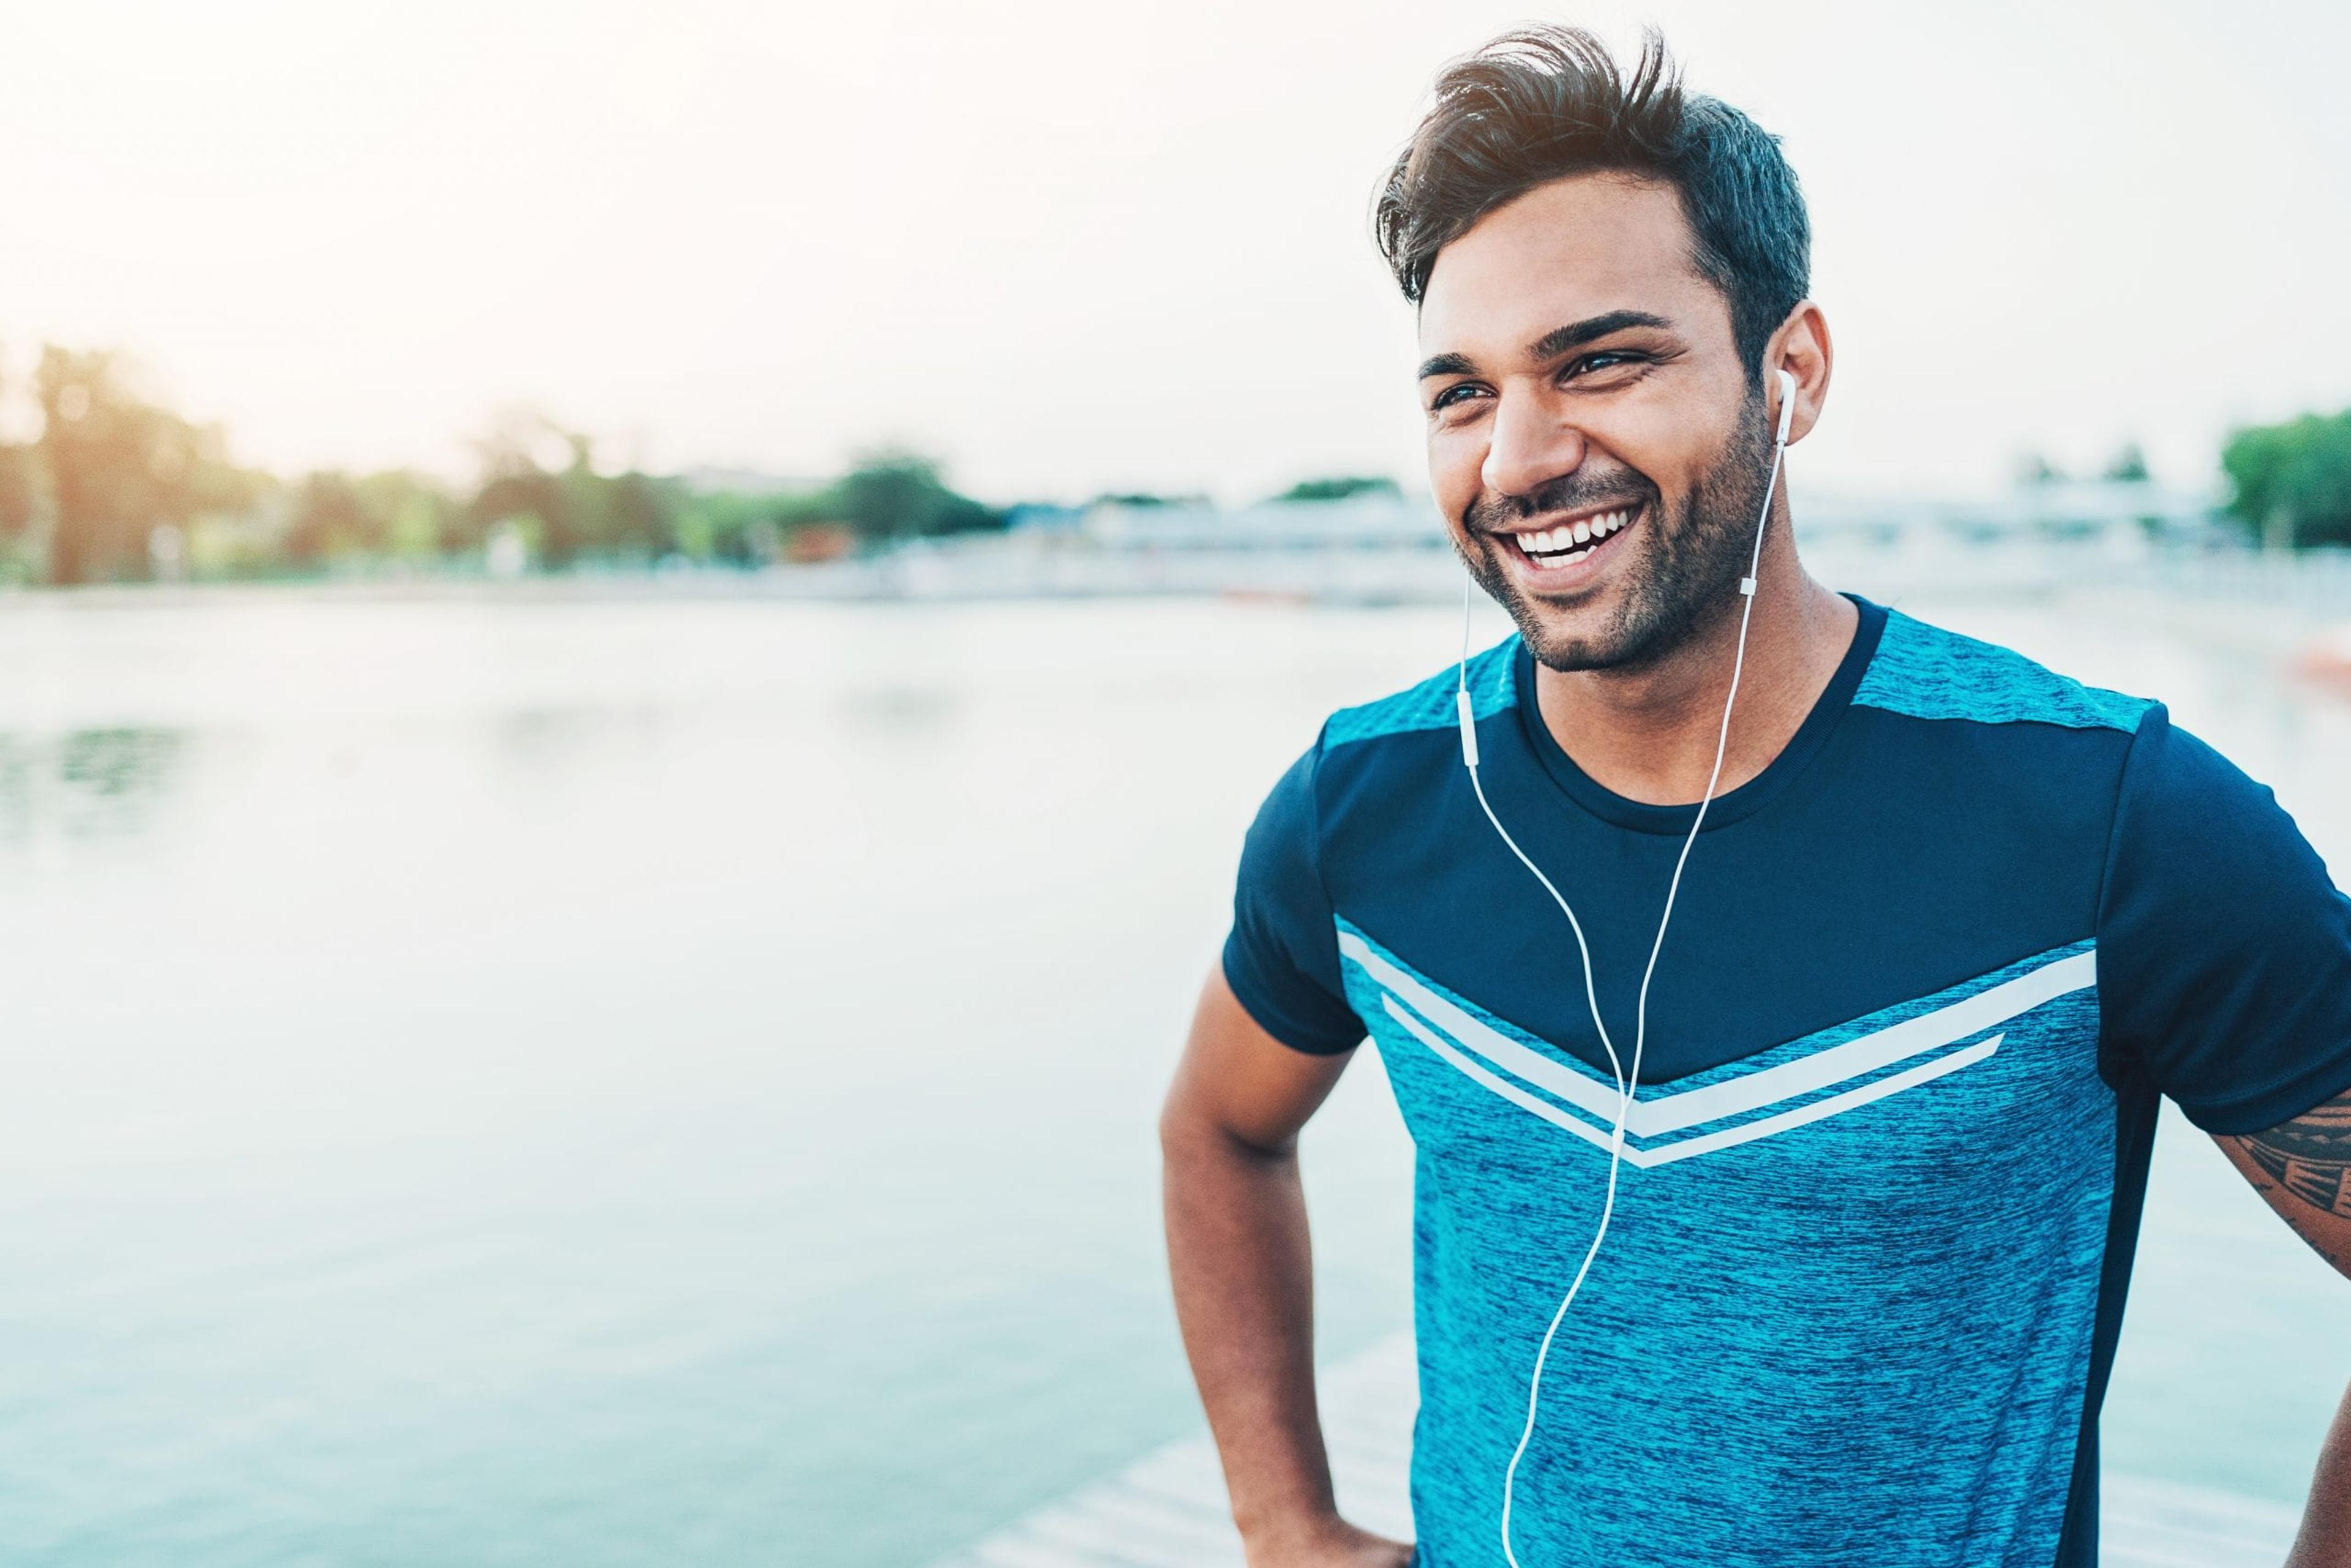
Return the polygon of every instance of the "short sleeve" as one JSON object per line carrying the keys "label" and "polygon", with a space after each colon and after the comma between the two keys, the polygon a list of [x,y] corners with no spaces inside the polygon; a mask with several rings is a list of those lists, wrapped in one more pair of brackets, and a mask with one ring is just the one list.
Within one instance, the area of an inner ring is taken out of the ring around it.
{"label": "short sleeve", "polygon": [[1320,873],[1314,773],[1320,742],[1284,773],[1261,807],[1246,838],[1237,883],[1234,922],[1222,956],[1228,983],[1249,1014],[1275,1039],[1294,1049],[1317,1055],[1341,1053],[1359,1044],[1367,1031],[1345,1000],[1332,904]]}
{"label": "short sleeve", "polygon": [[2098,916],[2097,957],[2105,1051],[2140,1071],[2209,1133],[2259,1132],[2291,1119],[2351,1087],[2351,904],[2333,884],[2325,865],[2273,795],[2196,737],[2172,727],[2158,706],[2145,715],[2124,768]]}

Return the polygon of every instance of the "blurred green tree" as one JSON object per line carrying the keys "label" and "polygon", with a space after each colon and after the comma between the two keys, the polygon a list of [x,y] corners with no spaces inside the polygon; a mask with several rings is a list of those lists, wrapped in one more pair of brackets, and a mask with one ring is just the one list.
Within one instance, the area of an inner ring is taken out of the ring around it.
{"label": "blurred green tree", "polygon": [[37,450],[29,444],[0,442],[0,538],[20,545],[30,533],[38,513],[39,473]]}
{"label": "blurred green tree", "polygon": [[358,485],[350,476],[339,472],[312,472],[297,485],[282,547],[291,564],[309,566],[371,549],[381,541],[360,498]]}
{"label": "blurred green tree", "polygon": [[[29,444],[0,439],[0,543],[5,543],[12,566],[21,559],[38,515],[41,478],[36,449]],[[0,408],[6,407],[9,389],[5,375],[0,375]]]}
{"label": "blurred green tree", "polygon": [[756,493],[735,491],[679,492],[673,518],[674,549],[693,560],[737,565],[765,565],[788,553],[792,537],[803,529],[837,521],[836,503],[828,488]]}
{"label": "blurred green tree", "polygon": [[1102,492],[1094,497],[1092,504],[1125,507],[1201,507],[1208,505],[1210,498],[1205,492],[1194,493],[1165,494],[1151,492]]}
{"label": "blurred green tree", "polygon": [[869,545],[888,544],[908,538],[984,529],[1000,526],[1000,514],[946,486],[936,461],[902,449],[887,448],[866,452],[828,494],[833,514]]}
{"label": "blurred green tree", "polygon": [[484,459],[483,481],[465,512],[476,540],[499,521],[512,521],[531,538],[534,549],[545,565],[561,570],[586,559],[648,560],[674,548],[680,486],[632,469],[614,476],[596,471],[592,439],[537,414],[526,413],[503,419],[478,445]]}
{"label": "blurred green tree", "polygon": [[1302,480],[1273,498],[1280,502],[1308,502],[1339,500],[1367,494],[1395,496],[1402,493],[1395,479],[1380,476],[1344,476]]}
{"label": "blurred green tree", "polygon": [[631,468],[603,482],[602,504],[598,514],[601,528],[597,543],[602,551],[622,559],[645,561],[674,549],[678,486],[675,481],[655,477]]}
{"label": "blurred green tree", "polygon": [[314,568],[338,559],[376,558],[423,559],[461,546],[456,503],[445,489],[429,477],[402,469],[356,476],[338,471],[314,471],[294,486],[280,549],[289,565]]}
{"label": "blurred green tree", "polygon": [[148,575],[150,541],[158,527],[183,528],[204,513],[251,508],[261,488],[260,476],[235,468],[218,427],[200,427],[139,394],[131,367],[104,351],[76,352],[52,345],[44,347],[34,376],[34,391],[43,419],[37,448],[53,498],[54,523],[47,553],[49,580],[65,584]]}
{"label": "blurred green tree", "polygon": [[2143,483],[2152,478],[2143,450],[2137,442],[2126,442],[2109,461],[2102,475],[2105,479],[2116,482]]}
{"label": "blurred green tree", "polygon": [[2015,462],[2013,470],[2017,483],[2026,486],[2038,486],[2060,483],[2067,479],[2064,471],[2042,452],[2032,451],[2022,454]]}
{"label": "blurred green tree", "polygon": [[2351,545],[2351,409],[2333,415],[2306,414],[2283,423],[2239,429],[2223,446],[2220,464],[2233,488],[2229,510],[2250,524],[2270,545],[2303,549],[2316,545]]}

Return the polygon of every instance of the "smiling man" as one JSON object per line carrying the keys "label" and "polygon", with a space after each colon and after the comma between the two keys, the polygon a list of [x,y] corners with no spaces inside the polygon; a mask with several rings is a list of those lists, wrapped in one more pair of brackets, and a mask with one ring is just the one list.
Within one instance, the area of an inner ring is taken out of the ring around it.
{"label": "smiling man", "polygon": [[[1416,1306],[1421,1388],[1412,1489],[1423,1568],[2096,1563],[2098,1411],[2116,1348],[2160,1097],[2170,1095],[2313,1247],[2351,1269],[2351,908],[2270,793],[2169,722],[2159,704],[2097,689],[1816,583],[1800,563],[1774,453],[1823,417],[1834,361],[1827,323],[1808,292],[1808,220],[1777,142],[1735,109],[1682,91],[1655,42],[1629,73],[1579,31],[1514,33],[1454,66],[1378,199],[1377,237],[1419,319],[1431,477],[1464,563],[1518,623],[1516,636],[1398,695],[1334,715],[1267,800],[1244,849],[1232,935],[1205,989],[1163,1122],[1171,1263],[1182,1326],[1253,1568],[1404,1564],[1415,1549],[1354,1530],[1336,1514],[1315,1408],[1308,1241],[1294,1141],[1364,1037],[1376,1041],[1416,1146]],[[2322,1459],[2295,1563],[2351,1564],[2351,1428],[2341,1419]]]}

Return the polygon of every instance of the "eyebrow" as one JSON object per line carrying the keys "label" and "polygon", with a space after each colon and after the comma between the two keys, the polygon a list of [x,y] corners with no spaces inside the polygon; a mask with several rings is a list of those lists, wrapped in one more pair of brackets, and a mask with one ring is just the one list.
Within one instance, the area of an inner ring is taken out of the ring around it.
{"label": "eyebrow", "polygon": [[[1649,312],[1622,308],[1555,328],[1528,346],[1527,355],[1531,361],[1547,361],[1573,349],[1630,328],[1670,329],[1670,320]],[[1432,356],[1419,366],[1416,380],[1433,376],[1473,373],[1475,366],[1467,356],[1451,351]]]}

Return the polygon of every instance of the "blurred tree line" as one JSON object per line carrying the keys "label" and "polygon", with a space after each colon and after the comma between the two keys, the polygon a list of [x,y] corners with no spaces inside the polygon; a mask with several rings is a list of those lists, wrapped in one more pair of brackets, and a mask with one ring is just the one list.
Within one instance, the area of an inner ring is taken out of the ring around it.
{"label": "blurred tree line", "polygon": [[1401,486],[1392,478],[1384,476],[1340,476],[1301,480],[1273,498],[1276,502],[1308,502],[1344,500],[1365,495],[1397,497],[1401,495]]}
{"label": "blurred tree line", "polygon": [[2333,415],[2306,414],[2283,423],[2240,429],[2224,444],[2220,464],[2233,488],[2231,511],[2252,526],[2271,549],[2351,545],[2351,409]]}
{"label": "blurred tree line", "polygon": [[[0,382],[0,410],[23,409],[18,439],[0,421],[0,578],[69,584],[152,578],[295,575],[380,568],[450,570],[648,565],[665,560],[749,567],[782,560],[820,560],[914,538],[1001,528],[1005,516],[950,488],[935,461],[902,449],[868,452],[838,479],[793,486],[700,486],[676,476],[599,468],[590,440],[534,414],[508,416],[478,443],[479,478],[468,486],[404,469],[361,474],[323,470],[289,479],[235,464],[219,426],[195,424],[152,396],[133,365],[115,354],[45,346],[22,388]],[[2236,430],[2220,453],[2232,489],[2229,508],[2272,548],[2351,547],[2351,411]],[[1342,476],[1304,481],[1277,499],[1325,500],[1395,488],[1387,478]],[[2109,465],[2107,478],[2146,479],[2145,459],[2132,447]],[[1136,506],[1191,497],[1105,497]],[[2036,478],[2058,476],[2043,460]]]}
{"label": "blurred tree line", "polygon": [[446,570],[647,565],[669,559],[751,567],[785,559],[817,560],[924,537],[999,528],[1003,516],[949,487],[935,461],[901,449],[870,452],[837,480],[788,488],[709,489],[674,476],[599,469],[590,439],[533,414],[507,417],[478,443],[480,478],[469,487],[404,469],[361,474],[322,469],[290,480],[235,464],[221,428],[191,423],[147,393],[135,368],[115,354],[45,347],[26,387],[0,389],[31,412],[29,438],[0,441],[0,576],[67,584],[172,577],[304,575],[376,567]]}

